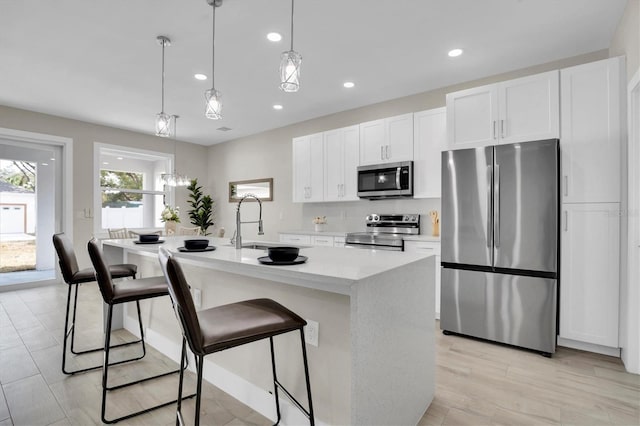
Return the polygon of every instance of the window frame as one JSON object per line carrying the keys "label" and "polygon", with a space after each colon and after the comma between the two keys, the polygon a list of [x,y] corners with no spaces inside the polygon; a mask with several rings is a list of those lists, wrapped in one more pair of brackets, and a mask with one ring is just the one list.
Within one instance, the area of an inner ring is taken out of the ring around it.
{"label": "window frame", "polygon": [[[103,167],[102,160],[103,155],[115,156],[118,155],[123,157],[127,160],[135,160],[156,161],[160,163],[160,168],[153,173],[151,186],[154,188],[163,188],[162,190],[154,189],[142,189],[142,190],[122,188],[123,192],[138,193],[154,196],[163,196],[165,205],[174,205],[175,195],[174,188],[162,185],[160,178],[161,173],[168,173],[173,169],[174,155],[162,152],[146,150],[124,146],[94,142],[93,184],[94,190],[93,215],[84,210],[78,214],[85,218],[93,218],[94,235],[105,238],[108,234],[108,229],[103,227],[102,222],[102,194],[104,190],[113,188],[104,187],[100,186],[100,172],[103,168],[108,170],[138,172],[137,170],[126,170],[119,168],[116,164]],[[131,228],[132,230],[149,229],[158,229],[155,223],[151,226],[144,226],[141,228]],[[159,217],[160,211],[152,213]],[[153,204],[155,210],[157,205]]]}

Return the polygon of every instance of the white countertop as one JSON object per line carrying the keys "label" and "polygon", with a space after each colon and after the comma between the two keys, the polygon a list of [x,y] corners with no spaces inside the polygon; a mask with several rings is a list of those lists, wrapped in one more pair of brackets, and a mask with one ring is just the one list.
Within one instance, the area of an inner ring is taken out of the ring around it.
{"label": "white countertop", "polygon": [[[183,237],[160,237],[166,241],[162,244],[135,244],[133,239],[111,239],[102,241],[104,245],[123,248],[129,252],[150,255],[155,255],[161,245],[167,249],[179,259],[229,272],[287,283],[299,286],[343,294],[350,294],[352,285],[362,280],[409,264],[429,256],[422,253],[414,253],[327,247],[309,247],[300,249],[300,255],[307,256],[308,260],[304,264],[281,266],[266,265],[258,262],[257,257],[267,256],[265,250],[235,249],[226,238],[209,238],[210,244],[216,246],[216,250],[208,252],[181,252],[177,250],[187,238]],[[280,243],[269,243],[273,245],[280,245]],[[245,244],[252,242],[244,240]]]}
{"label": "white countertop", "polygon": [[407,241],[416,241],[435,242],[440,242],[440,236],[422,235],[409,235],[407,236],[403,236],[403,239]]}

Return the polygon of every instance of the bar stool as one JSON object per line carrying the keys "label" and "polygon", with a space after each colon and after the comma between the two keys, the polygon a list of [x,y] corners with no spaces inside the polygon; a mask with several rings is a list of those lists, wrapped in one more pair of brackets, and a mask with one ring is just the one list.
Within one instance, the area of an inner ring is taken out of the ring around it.
{"label": "bar stool", "polygon": [[[276,425],[281,419],[278,392],[279,388],[299,408],[308,419],[311,425],[315,425],[303,328],[306,324],[305,320],[278,303],[270,299],[255,299],[219,306],[196,312],[189,288],[180,264],[165,248],[159,248],[159,258],[169,286],[169,292],[175,312],[183,332],[181,363],[186,359],[186,343],[196,358],[197,381],[195,416],[195,425],[199,426],[201,393],[204,356],[249,343],[264,339],[268,337],[270,341],[271,357],[277,418]],[[277,379],[273,340],[274,336],[296,330],[300,333],[309,410],[305,409]],[[176,417],[176,425],[184,424],[181,409],[181,399],[184,373],[181,368]]]}
{"label": "bar stool", "polygon": [[[101,418],[104,423],[110,424],[149,412],[162,407],[176,403],[177,399],[113,419],[106,419],[106,402],[107,392],[123,388],[179,372],[183,371],[186,367],[185,360],[181,359],[181,368],[149,377],[115,386],[108,386],[108,374],[109,366],[117,364],[109,364],[110,343],[113,309],[114,305],[136,301],[142,348],[142,355],[126,361],[133,361],[141,359],[146,355],[146,350],[140,310],[140,300],[169,295],[166,279],[162,276],[145,278],[114,283],[107,264],[104,259],[100,247],[94,237],[88,243],[88,251],[95,270],[96,279],[104,301],[108,306],[104,348],[104,357],[102,381],[102,397]],[[189,398],[196,394],[184,397]]]}
{"label": "bar stool", "polygon": [[[65,374],[71,375],[97,369],[102,367],[102,365],[97,365],[92,367],[74,370],[68,370],[66,365],[67,343],[70,334],[71,338],[70,350],[75,355],[82,355],[104,350],[102,346],[95,348],[80,351],[76,351],[74,347],[75,343],[76,313],[78,294],[78,286],[83,283],[94,282],[96,281],[94,268],[79,269],[77,259],[71,242],[65,234],[61,233],[53,235],[53,243],[56,250],[60,266],[64,281],[68,284],[68,290],[63,341],[62,372]],[[137,271],[137,266],[132,264],[117,264],[108,266],[112,278],[121,278],[130,277],[135,279]],[[75,288],[71,326],[69,329],[69,319],[72,288]],[[141,342],[137,339],[136,341],[128,342],[113,346],[114,347],[125,346]]]}

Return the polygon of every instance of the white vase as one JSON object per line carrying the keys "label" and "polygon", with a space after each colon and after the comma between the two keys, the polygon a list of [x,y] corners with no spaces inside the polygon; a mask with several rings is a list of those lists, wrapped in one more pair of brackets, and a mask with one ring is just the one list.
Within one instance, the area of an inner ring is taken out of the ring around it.
{"label": "white vase", "polygon": [[317,232],[323,232],[325,229],[325,225],[327,224],[314,224],[315,230]]}
{"label": "white vase", "polygon": [[166,221],[165,224],[165,235],[169,236],[171,235],[175,235],[177,226],[177,222],[175,221]]}

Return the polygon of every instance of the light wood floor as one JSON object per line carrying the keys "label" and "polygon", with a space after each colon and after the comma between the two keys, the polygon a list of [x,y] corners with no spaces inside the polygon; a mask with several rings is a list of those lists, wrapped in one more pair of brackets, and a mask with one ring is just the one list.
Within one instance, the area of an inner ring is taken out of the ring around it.
{"label": "light wood floor", "polygon": [[[640,376],[628,374],[619,359],[562,348],[550,359],[525,351],[454,336],[444,336],[437,331],[437,379],[435,399],[419,425],[538,425],[551,424],[576,425],[640,425]],[[0,293],[0,425],[83,425],[100,424],[100,371],[67,377],[59,371],[67,285]],[[205,381],[202,416],[202,425],[268,425],[268,420]],[[175,398],[178,380],[175,376],[113,393],[108,406],[108,417]],[[80,292],[79,314],[84,332],[77,336],[83,345],[100,345],[101,299],[95,285],[83,285]],[[173,363],[150,347],[146,359],[113,369],[113,383],[130,380],[141,375],[176,367]],[[173,425],[175,408],[170,406],[118,424],[153,425]],[[101,354],[71,361],[72,368],[101,363]],[[193,401],[185,402],[186,424],[193,423]],[[126,332],[117,332],[115,338],[121,340],[129,337]],[[193,390],[193,375],[189,374],[187,387]]]}

